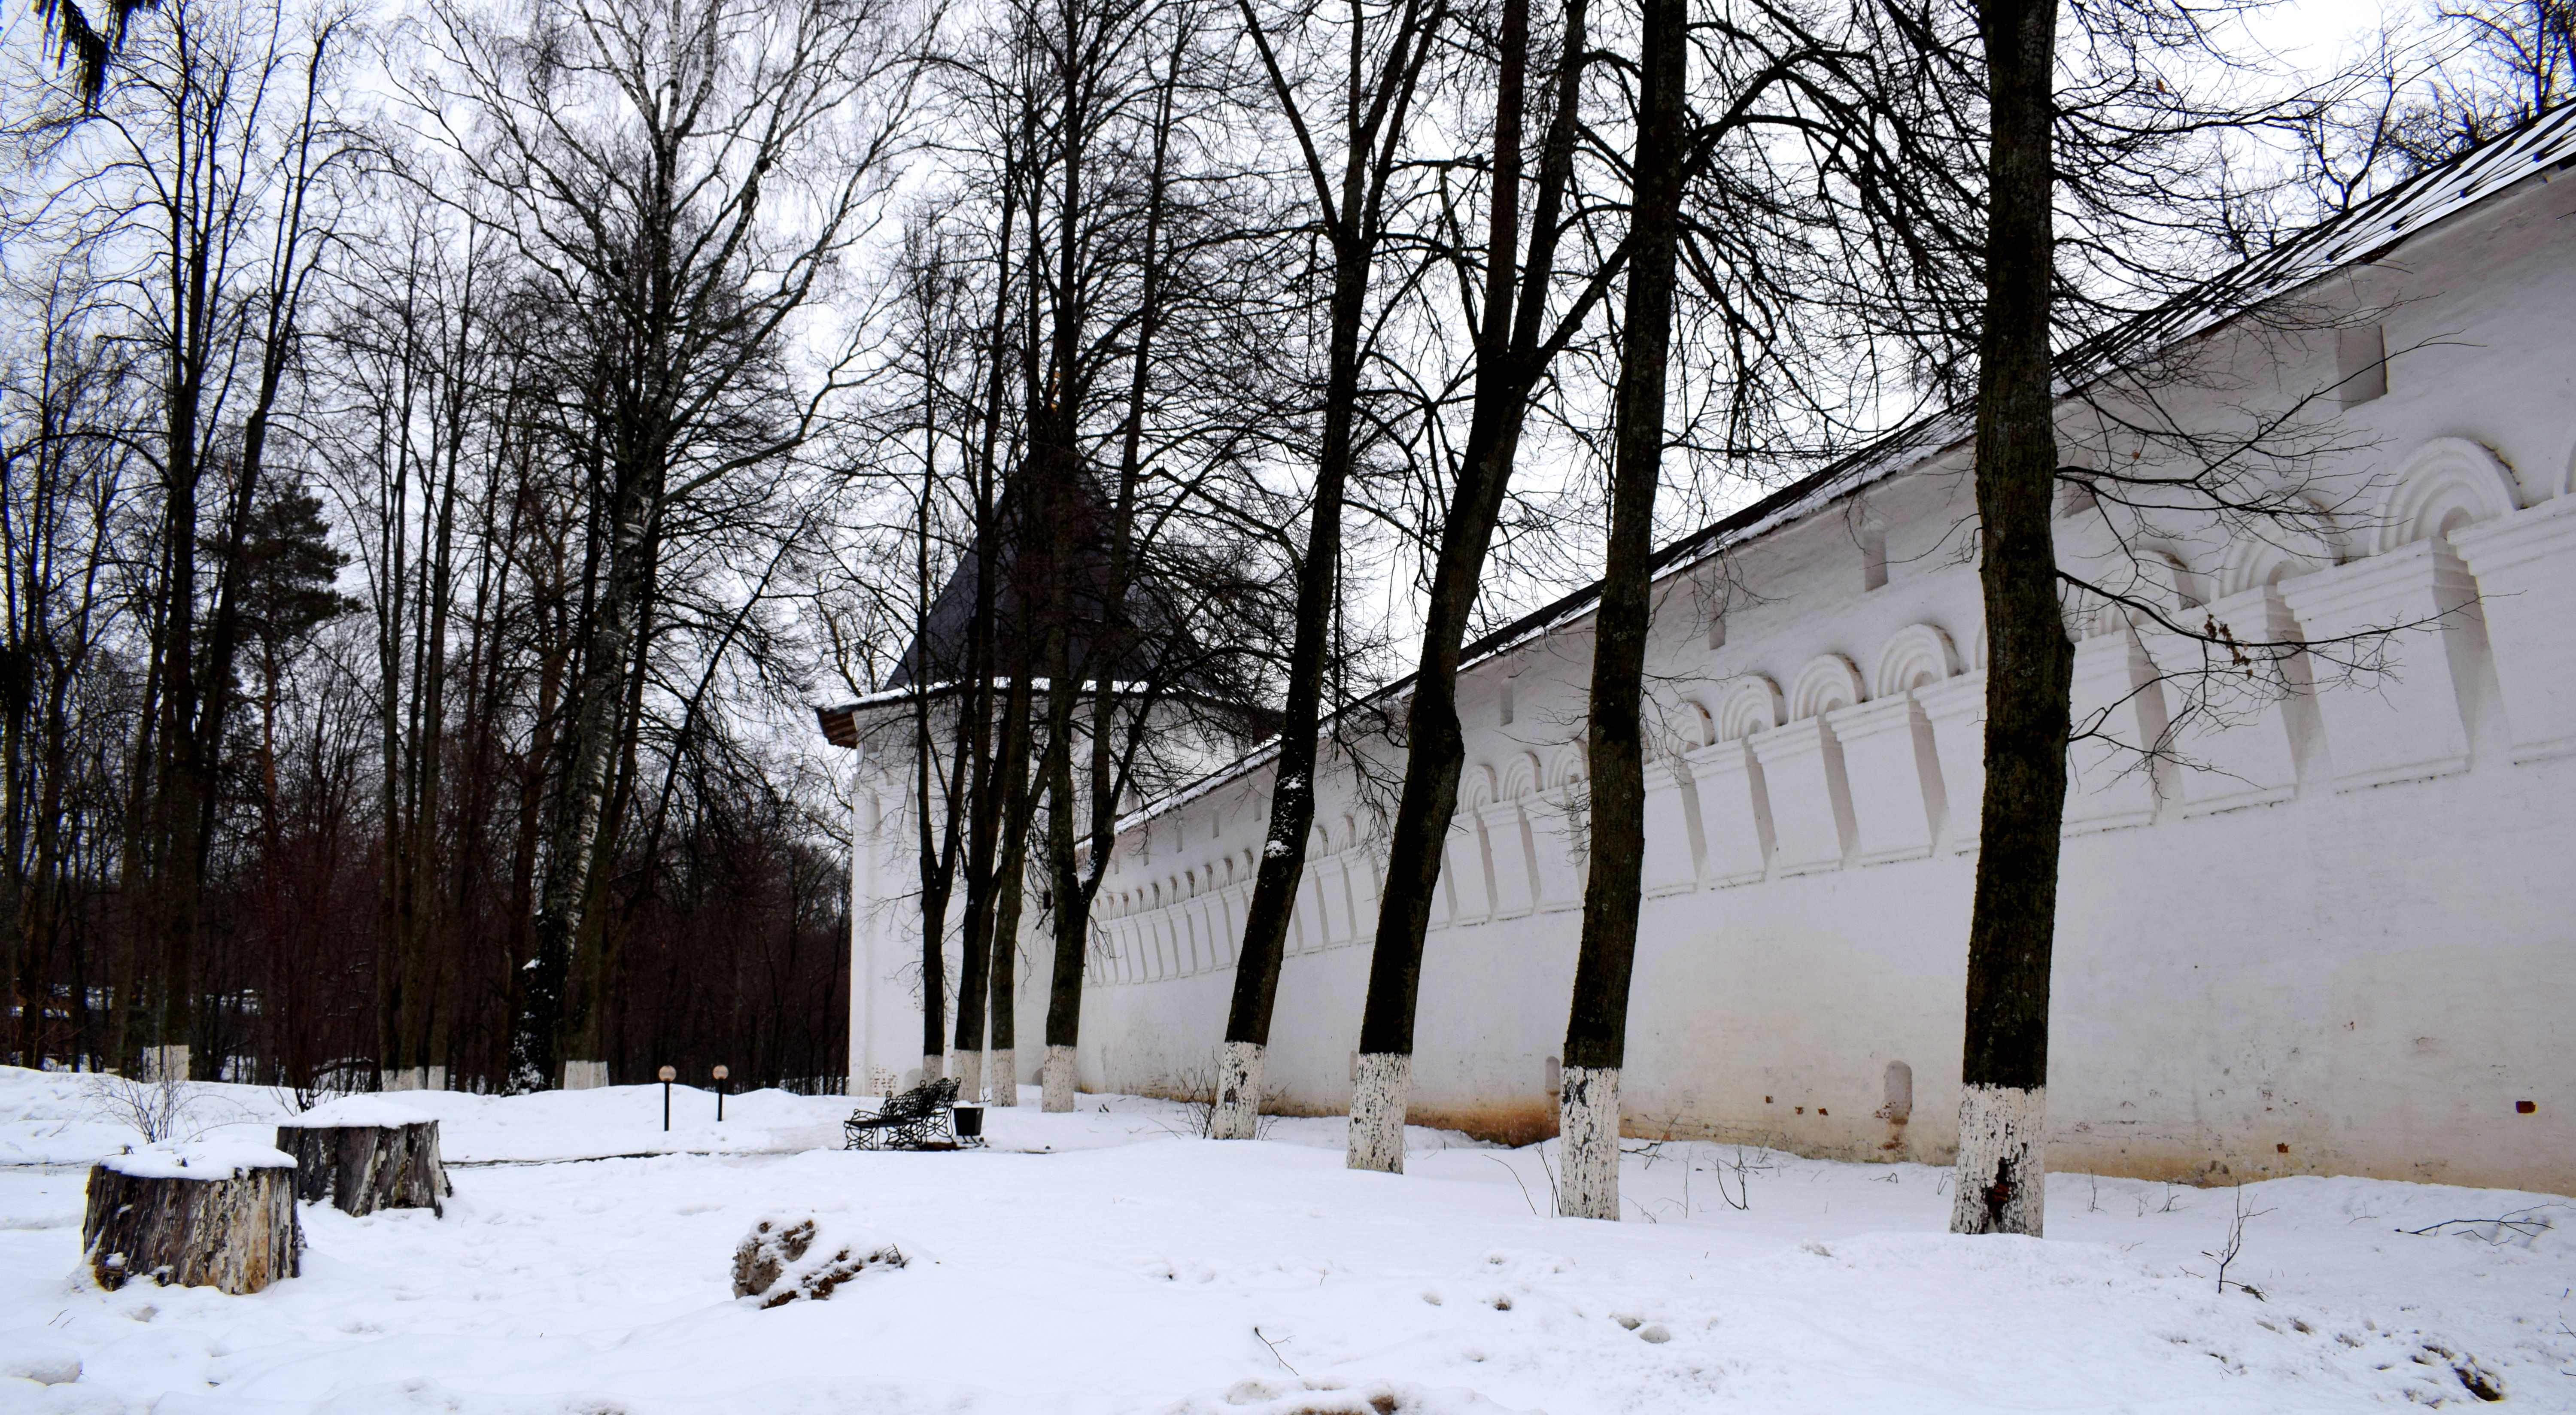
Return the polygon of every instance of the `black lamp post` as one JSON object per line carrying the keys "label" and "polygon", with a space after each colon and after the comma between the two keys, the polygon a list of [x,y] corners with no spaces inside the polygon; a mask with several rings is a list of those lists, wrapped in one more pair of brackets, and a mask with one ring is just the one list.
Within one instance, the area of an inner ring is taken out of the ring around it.
{"label": "black lamp post", "polygon": [[663,1129],[666,1134],[670,1129],[670,1105],[671,1083],[676,1079],[676,1069],[668,1064],[659,1069],[659,1078],[664,1087]]}
{"label": "black lamp post", "polygon": [[718,1099],[716,1118],[720,1124],[723,1119],[724,1102],[730,1070],[726,1065],[719,1064],[713,1067],[713,1077],[717,1083]]}

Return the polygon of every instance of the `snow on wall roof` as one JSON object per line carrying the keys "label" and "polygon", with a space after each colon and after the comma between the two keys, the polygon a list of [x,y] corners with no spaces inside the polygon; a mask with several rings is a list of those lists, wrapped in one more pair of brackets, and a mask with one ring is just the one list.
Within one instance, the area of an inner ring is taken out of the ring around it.
{"label": "snow on wall roof", "polygon": [[[2247,311],[2334,272],[2381,258],[2399,244],[2527,180],[2576,165],[2576,106],[2566,106],[2403,182],[2059,356],[2061,387],[2104,376],[2139,351],[2165,348],[2209,332]],[[1780,490],[1658,550],[1652,562],[1657,581],[1693,568],[1720,553],[1760,539],[1864,486],[1920,466],[1972,435],[1972,410],[1955,408],[1911,423]],[[1461,653],[1461,672],[1545,635],[1587,612],[1600,590],[1596,581],[1469,643]],[[1189,803],[1267,763],[1278,751],[1275,740],[1182,790],[1148,803],[1118,821],[1120,832]],[[1409,674],[1372,694],[1371,700],[1392,700],[1410,689]]]}

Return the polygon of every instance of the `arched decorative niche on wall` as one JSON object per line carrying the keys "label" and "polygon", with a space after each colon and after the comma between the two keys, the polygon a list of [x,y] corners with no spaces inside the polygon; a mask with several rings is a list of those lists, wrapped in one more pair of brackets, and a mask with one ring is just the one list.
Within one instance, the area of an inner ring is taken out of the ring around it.
{"label": "arched decorative niche on wall", "polygon": [[1525,751],[1513,754],[1505,763],[1497,789],[1497,799],[1513,799],[1533,794],[1537,790],[1540,778],[1537,760],[1533,754]]}
{"label": "arched decorative niche on wall", "polygon": [[2196,571],[2180,551],[2171,547],[2150,545],[2141,547],[2135,562],[2138,584],[2134,592],[2169,613],[2205,606],[2212,597],[2207,579]]}
{"label": "arched decorative niche on wall", "polygon": [[1793,680],[1789,696],[1789,718],[1793,721],[1813,717],[1840,707],[1854,705],[1867,699],[1862,679],[1856,667],[1842,655],[1829,653],[1810,660]]}
{"label": "arched decorative niche on wall", "polygon": [[1698,699],[1683,699],[1667,717],[1668,739],[1674,751],[1686,753],[1712,745],[1718,740],[1715,714]]}
{"label": "arched decorative niche on wall", "polygon": [[2062,587],[2061,608],[2069,636],[2078,642],[2112,633],[2130,625],[2130,613],[2126,607],[2089,590]]}
{"label": "arched decorative niche on wall", "polygon": [[1875,697],[1887,697],[1947,679],[1958,671],[1958,660],[1949,636],[1936,626],[1923,622],[1901,630],[1891,637],[1879,656],[1872,680]]}
{"label": "arched decorative niche on wall", "polygon": [[2377,549],[2382,553],[2511,513],[2519,505],[2511,472],[2486,446],[2464,438],[2438,438],[2424,444],[2408,457],[2398,473],[2396,484],[2379,520]]}
{"label": "arched decorative niche on wall", "polygon": [[1777,685],[1767,677],[1752,675],[1739,680],[1722,698],[1715,720],[1716,741],[1732,741],[1778,726],[1783,719],[1783,697]]}
{"label": "arched decorative niche on wall", "polygon": [[2309,498],[2299,498],[2309,505],[2304,526],[2266,525],[2259,534],[2240,534],[2231,542],[2215,576],[2215,598],[2225,598],[2343,563],[2348,557],[2348,545],[2336,519]]}
{"label": "arched decorative niche on wall", "polygon": [[1462,810],[1470,811],[1492,803],[1496,798],[1494,772],[1490,765],[1480,763],[1470,763],[1463,769],[1459,794],[1459,805]]}
{"label": "arched decorative niche on wall", "polygon": [[1568,744],[1559,748],[1549,761],[1544,787],[1552,793],[1585,779],[1588,769],[1588,760],[1584,748],[1575,744]]}

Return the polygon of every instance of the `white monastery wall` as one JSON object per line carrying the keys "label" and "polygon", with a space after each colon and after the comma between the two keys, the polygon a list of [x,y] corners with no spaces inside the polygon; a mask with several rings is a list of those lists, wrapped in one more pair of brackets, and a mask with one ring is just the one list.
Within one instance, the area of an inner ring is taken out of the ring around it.
{"label": "white monastery wall", "polygon": [[[2576,179],[2523,183],[2308,294],[2379,314],[2390,351],[2386,395],[2346,409],[2328,395],[2302,473],[2335,513],[2338,544],[2240,534],[2182,514],[2153,517],[2147,578],[2175,616],[2227,624],[2240,640],[2331,637],[2407,623],[2359,680],[2317,663],[2313,695],[2222,694],[2212,715],[2175,672],[2199,663],[2200,646],[2078,603],[2077,713],[2133,747],[2175,728],[2170,762],[2079,741],[2073,752],[2052,1009],[2051,1160],[2060,1167],[2165,1177],[2330,1172],[2576,1191],[2576,398]],[[1984,669],[1966,449],[1954,447],[1665,580],[1649,665],[1669,752],[1650,797],[1646,887],[1622,1096],[1629,1132],[1756,1139],[1812,1154],[1946,1161],[1952,1153],[1981,762]],[[1472,665],[1460,685],[1470,760],[1423,967],[1413,1119],[1524,1139],[1547,1133],[1580,921],[1582,749],[1589,621],[1581,617]],[[1269,783],[1257,767],[1161,806],[1125,832],[1099,904],[1079,1067],[1086,1088],[1170,1091],[1205,1075],[1221,1033]],[[1266,1079],[1279,1110],[1346,1109],[1382,860],[1379,815],[1346,767],[1322,784],[1321,825],[1284,967]],[[2201,362],[2237,381],[2161,403],[2213,429],[2336,381],[2338,333],[2235,328]],[[2076,498],[2058,524],[2069,570],[2092,578],[2132,573],[2106,518]],[[2122,441],[2070,407],[2067,461],[2116,466]],[[874,1016],[917,1051],[918,1015],[879,988]]]}

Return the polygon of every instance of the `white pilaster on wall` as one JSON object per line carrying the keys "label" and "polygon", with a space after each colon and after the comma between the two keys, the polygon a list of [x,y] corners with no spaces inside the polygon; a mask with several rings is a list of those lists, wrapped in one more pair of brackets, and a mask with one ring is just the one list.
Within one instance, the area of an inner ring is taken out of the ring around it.
{"label": "white pilaster on wall", "polygon": [[1908,691],[1836,710],[1827,715],[1827,726],[1841,745],[1854,825],[1855,863],[1870,864],[1929,856],[1934,832],[1944,804],[1943,782],[1937,762],[1930,720]]}
{"label": "white pilaster on wall", "polygon": [[1755,735],[1749,740],[1754,757],[1759,761],[1769,795],[1774,833],[1773,873],[1777,878],[1840,868],[1852,839],[1852,814],[1841,748],[1821,713]]}
{"label": "white pilaster on wall", "polygon": [[1492,877],[1493,917],[1499,920],[1521,917],[1532,912],[1535,902],[1529,846],[1522,810],[1522,799],[1503,799],[1477,811],[1487,843],[1487,858]]}
{"label": "white pilaster on wall", "polygon": [[1581,906],[1588,859],[1575,829],[1571,811],[1572,786],[1567,784],[1524,799],[1532,855],[1534,912],[1552,912]]}
{"label": "white pilaster on wall", "polygon": [[2073,673],[2070,732],[2093,734],[2070,744],[2064,832],[2073,835],[2147,824],[2155,819],[2162,766],[2145,755],[2161,743],[2167,722],[2162,691],[2134,632],[2124,623],[2077,643]]}
{"label": "white pilaster on wall", "polygon": [[1348,869],[1354,908],[1354,941],[1363,944],[1372,943],[1375,937],[1384,890],[1384,872],[1382,863],[1372,844],[1353,853]]}
{"label": "white pilaster on wall", "polygon": [[1307,873],[1310,893],[1314,899],[1321,943],[1328,947],[1351,942],[1352,936],[1347,879],[1343,861],[1338,855],[1328,855],[1310,862]]}
{"label": "white pilaster on wall", "polygon": [[1743,738],[1723,741],[1686,755],[1701,806],[1701,822],[1706,853],[1701,877],[1712,887],[1760,881],[1766,873],[1775,840],[1765,777]]}
{"label": "white pilaster on wall", "polygon": [[2513,758],[2520,763],[2576,753],[2576,613],[2576,577],[2568,574],[2571,553],[2576,553],[2576,495],[2563,494],[2536,507],[2456,531],[2449,538],[2475,580],[2495,661]]}
{"label": "white pilaster on wall", "polygon": [[1953,853],[1973,852],[1979,846],[1984,778],[1984,732],[1987,684],[1985,671],[1979,667],[1913,691],[1932,730],[1934,749],[1943,784],[1945,809],[1941,826],[1940,848]]}
{"label": "white pilaster on wall", "polygon": [[[2295,735],[2310,728],[2315,710],[2303,656],[2277,670],[2261,664],[2250,677],[2224,646],[2154,628],[2140,635],[2155,672],[2165,680],[2168,708],[2175,716],[2173,746],[2180,763],[2173,777],[2184,816],[2199,815],[2274,803],[2295,795],[2297,780]],[[2219,627],[2239,644],[2288,641],[2296,637],[2297,627],[2278,588],[2266,584],[2231,595],[2183,617]],[[2288,679],[2286,689],[2272,680],[2276,670]]]}
{"label": "white pilaster on wall", "polygon": [[[2425,539],[2359,561],[2290,580],[2283,596],[2311,645],[2321,688],[2317,699],[2339,792],[2465,771],[2470,745],[2460,698],[2459,660],[2486,652],[2486,629],[2477,607],[2478,585],[2446,540]],[[2338,683],[2337,659],[2378,661],[2385,671],[2357,673],[2355,683]]]}
{"label": "white pilaster on wall", "polygon": [[1444,891],[1450,910],[1450,921],[1459,927],[1485,922],[1492,914],[1485,847],[1475,809],[1462,805],[1452,817],[1443,870],[1448,886]]}
{"label": "white pilaster on wall", "polygon": [[1645,843],[1641,883],[1644,896],[1653,897],[1690,890],[1696,884],[1704,848],[1696,792],[1686,764],[1658,760],[1648,763],[1645,809]]}

